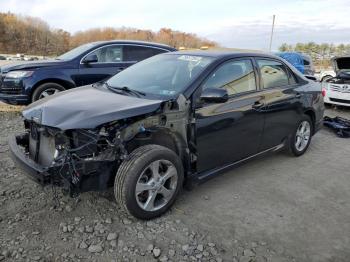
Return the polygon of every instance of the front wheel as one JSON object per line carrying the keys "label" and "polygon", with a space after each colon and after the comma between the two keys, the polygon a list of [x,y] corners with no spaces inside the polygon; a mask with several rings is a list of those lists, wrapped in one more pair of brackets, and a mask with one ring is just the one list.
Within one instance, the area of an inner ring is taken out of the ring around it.
{"label": "front wheel", "polygon": [[290,152],[295,156],[300,156],[304,154],[309,146],[311,141],[313,129],[312,127],[312,123],[310,117],[306,115],[304,115],[300,121],[299,121],[295,130],[292,135],[291,139],[290,140]]}
{"label": "front wheel", "polygon": [[32,102],[36,101],[43,98],[53,95],[57,93],[65,90],[66,89],[62,86],[56,83],[45,83],[37,87],[33,93],[32,98]]}
{"label": "front wheel", "polygon": [[130,154],[128,159],[124,160],[121,164],[116,175],[114,189],[116,199],[120,206],[132,215],[141,219],[150,219],[158,216],[164,213],[174,202],[183,184],[183,168],[179,157],[171,150],[165,147],[157,145],[147,145],[138,148]]}

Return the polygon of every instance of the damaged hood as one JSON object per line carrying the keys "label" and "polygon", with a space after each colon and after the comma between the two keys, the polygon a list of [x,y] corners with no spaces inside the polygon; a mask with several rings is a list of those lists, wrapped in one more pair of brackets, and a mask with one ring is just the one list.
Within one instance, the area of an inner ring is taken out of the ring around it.
{"label": "damaged hood", "polygon": [[91,86],[86,86],[62,92],[50,97],[42,99],[28,106],[22,113],[25,119],[34,121],[43,125],[58,128],[62,130],[75,129],[87,129],[94,128],[102,124],[117,120],[150,113],[156,111],[160,106],[163,100],[154,100],[125,95],[117,94],[102,87],[98,88]]}

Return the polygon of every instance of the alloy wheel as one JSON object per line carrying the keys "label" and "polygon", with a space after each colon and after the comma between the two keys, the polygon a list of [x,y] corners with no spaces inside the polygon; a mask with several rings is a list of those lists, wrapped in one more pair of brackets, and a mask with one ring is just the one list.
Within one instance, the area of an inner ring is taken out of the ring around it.
{"label": "alloy wheel", "polygon": [[295,142],[295,148],[300,152],[304,150],[307,146],[309,142],[311,134],[311,127],[309,122],[307,121],[302,121],[299,126],[296,133]]}
{"label": "alloy wheel", "polygon": [[178,173],[174,165],[170,161],[166,160],[156,160],[147,166],[142,172],[136,184],[135,193],[136,200],[139,207],[146,211],[154,211],[158,210],[167,205],[174,195],[176,191],[178,179]]}
{"label": "alloy wheel", "polygon": [[40,94],[39,99],[41,99],[55,94],[61,91],[55,88],[49,88],[45,90]]}

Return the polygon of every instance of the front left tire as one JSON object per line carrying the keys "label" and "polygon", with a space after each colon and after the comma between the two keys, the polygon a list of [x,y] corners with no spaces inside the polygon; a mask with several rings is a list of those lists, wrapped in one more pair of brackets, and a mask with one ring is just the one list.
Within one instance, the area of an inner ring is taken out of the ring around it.
{"label": "front left tire", "polygon": [[142,219],[150,219],[159,216],[168,210],[174,202],[183,184],[184,177],[182,164],[180,159],[175,152],[165,147],[151,144],[139,147],[132,152],[127,159],[123,161],[118,169],[115,180],[114,191],[116,200],[123,209],[135,217]]}

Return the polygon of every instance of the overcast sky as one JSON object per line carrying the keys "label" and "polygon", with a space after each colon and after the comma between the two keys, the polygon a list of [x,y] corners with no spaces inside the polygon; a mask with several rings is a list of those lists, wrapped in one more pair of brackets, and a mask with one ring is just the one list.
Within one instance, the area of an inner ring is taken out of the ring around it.
{"label": "overcast sky", "polygon": [[121,26],[155,30],[166,27],[187,32],[191,32],[215,41],[226,47],[261,49],[267,49],[271,29],[272,15],[276,13],[276,24],[273,42],[273,49],[277,49],[280,44],[284,42],[290,43],[314,41],[314,42],[343,43],[350,43],[350,0],[243,0],[239,1],[231,0],[178,0],[174,1],[160,0],[96,0],[92,1],[84,0],[0,0],[0,11],[5,12],[10,11],[16,13],[38,17],[48,22],[51,27],[64,29],[72,33],[90,28],[110,26],[117,27]]}

